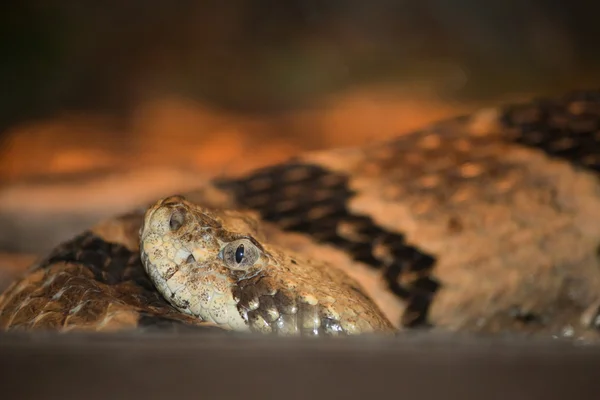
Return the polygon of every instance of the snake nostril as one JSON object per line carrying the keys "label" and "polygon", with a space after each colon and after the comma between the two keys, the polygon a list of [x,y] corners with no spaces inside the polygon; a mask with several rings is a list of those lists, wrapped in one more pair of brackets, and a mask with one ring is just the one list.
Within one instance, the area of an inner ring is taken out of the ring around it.
{"label": "snake nostril", "polygon": [[169,221],[169,226],[171,231],[175,231],[179,229],[184,224],[186,217],[186,211],[180,208],[175,208],[172,212]]}
{"label": "snake nostril", "polygon": [[186,262],[187,264],[192,263],[196,261],[194,256],[191,254],[187,257]]}

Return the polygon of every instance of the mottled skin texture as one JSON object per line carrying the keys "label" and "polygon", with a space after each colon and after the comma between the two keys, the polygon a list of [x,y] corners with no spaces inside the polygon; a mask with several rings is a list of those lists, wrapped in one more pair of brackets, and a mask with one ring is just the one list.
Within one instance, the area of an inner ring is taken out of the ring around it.
{"label": "mottled skin texture", "polygon": [[[442,122],[387,142],[356,148],[317,152],[240,177],[217,179],[185,197],[194,203],[230,210],[254,210],[266,237],[256,241],[292,251],[317,264],[330,263],[353,277],[397,328],[432,327],[437,329],[495,334],[508,333],[598,339],[600,291],[600,92],[585,91],[523,104],[501,107]],[[109,220],[58,249],[0,297],[0,326],[4,328],[68,328],[106,326],[109,305],[118,304],[129,314],[128,323],[112,324],[114,328],[141,327],[142,315],[147,326],[155,319],[178,322],[170,325],[193,325],[199,321],[174,310],[157,292],[145,274],[139,257],[138,231],[142,223],[144,209],[127,216]],[[39,316],[53,313],[52,323]]]}
{"label": "mottled skin texture", "polygon": [[178,195],[160,201],[148,210],[140,233],[142,261],[148,274],[164,297],[178,310],[236,331],[248,331],[285,335],[326,336],[393,331],[393,326],[364,293],[360,285],[341,271],[325,263],[307,259],[291,250],[270,245],[259,231],[257,222],[250,214],[231,211],[210,210],[193,204]]}
{"label": "mottled skin texture", "polygon": [[[206,329],[212,325],[174,310],[155,289],[142,267],[137,246],[139,227],[141,223],[141,215],[137,213],[102,223],[92,231],[86,232],[54,250],[48,257],[35,265],[25,278],[14,283],[0,298],[0,328],[18,330],[100,331],[171,329],[180,330],[201,326]],[[105,241],[104,236],[111,236],[112,242]]]}

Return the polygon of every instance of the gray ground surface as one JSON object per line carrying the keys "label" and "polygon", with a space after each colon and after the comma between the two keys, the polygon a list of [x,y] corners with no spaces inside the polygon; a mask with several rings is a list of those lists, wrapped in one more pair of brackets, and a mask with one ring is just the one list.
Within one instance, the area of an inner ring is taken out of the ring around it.
{"label": "gray ground surface", "polygon": [[498,338],[474,338],[431,334],[409,335],[381,340],[368,337],[345,340],[301,340],[244,336],[225,337],[208,333],[196,335],[110,335],[104,336],[0,335],[0,369],[3,379],[3,398],[83,398],[90,399],[113,398],[214,398],[355,399],[509,399],[513,400],[596,399],[600,388],[597,372],[600,365],[600,348],[553,342]]}

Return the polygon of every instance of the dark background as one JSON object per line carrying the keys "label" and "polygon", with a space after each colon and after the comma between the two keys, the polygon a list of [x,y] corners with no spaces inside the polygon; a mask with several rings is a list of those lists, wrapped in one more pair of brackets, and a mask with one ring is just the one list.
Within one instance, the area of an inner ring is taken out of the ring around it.
{"label": "dark background", "polygon": [[504,0],[482,1],[468,0],[372,1],[315,1],[233,0],[228,2],[180,1],[40,1],[29,0],[17,2],[4,2],[0,9],[0,125],[5,128],[23,120],[48,116],[64,110],[105,111],[117,115],[126,115],[142,99],[173,93],[208,102],[221,107],[249,112],[269,112],[308,105],[320,95],[354,86],[379,83],[394,85],[413,82],[426,82],[434,86],[438,97],[454,99],[495,97],[514,92],[545,92],[598,84],[600,79],[598,48],[600,29],[597,6],[593,2],[556,0]]}

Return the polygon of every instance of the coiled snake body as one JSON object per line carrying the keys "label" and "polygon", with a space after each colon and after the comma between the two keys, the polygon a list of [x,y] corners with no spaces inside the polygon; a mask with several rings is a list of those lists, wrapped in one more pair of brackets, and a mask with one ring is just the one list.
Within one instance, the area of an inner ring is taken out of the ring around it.
{"label": "coiled snake body", "polygon": [[430,327],[445,330],[495,333],[516,332],[537,335],[598,339],[600,293],[600,92],[585,91],[523,104],[504,106],[445,121],[390,141],[362,147],[311,153],[242,177],[215,180],[182,197],[170,197],[151,206],[105,221],[58,247],[0,296],[0,328],[5,329],[101,330],[146,329],[215,329],[246,330],[276,334],[333,335],[390,331],[394,328]]}

